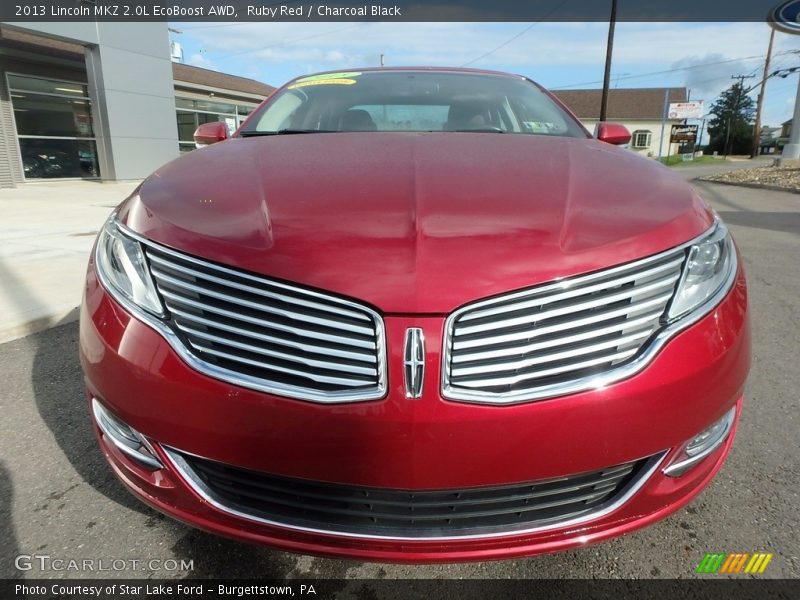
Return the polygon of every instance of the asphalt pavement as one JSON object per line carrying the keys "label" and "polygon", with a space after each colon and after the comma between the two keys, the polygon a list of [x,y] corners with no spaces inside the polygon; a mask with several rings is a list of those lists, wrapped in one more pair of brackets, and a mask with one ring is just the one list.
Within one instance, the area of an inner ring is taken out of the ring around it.
{"label": "asphalt pavement", "polygon": [[[800,379],[800,195],[695,182],[696,187],[728,223],[742,251],[749,282],[753,321],[754,360],[738,435],[728,462],[710,486],[684,510],[646,529],[606,543],[573,551],[521,560],[432,566],[407,566],[335,560],[285,553],[216,537],[174,521],[138,502],[118,483],[101,456],[91,430],[77,356],[77,323],[71,323],[0,345],[0,544],[0,577],[122,577],[423,578],[692,578],[705,552],[771,552],[775,555],[763,577],[800,578],[800,457],[798,403]],[[42,571],[34,560],[30,570],[17,570],[14,562],[19,555],[45,555],[55,559],[84,559],[128,561],[124,569],[99,572]],[[192,561],[192,570],[173,569],[173,561]],[[692,178],[691,168],[681,168],[681,175]]]}

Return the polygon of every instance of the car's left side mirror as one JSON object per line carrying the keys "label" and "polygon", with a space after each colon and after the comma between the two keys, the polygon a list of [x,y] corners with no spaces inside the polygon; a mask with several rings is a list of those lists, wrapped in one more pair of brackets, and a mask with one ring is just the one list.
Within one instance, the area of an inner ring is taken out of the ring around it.
{"label": "car's left side mirror", "polygon": [[596,125],[595,132],[595,137],[599,140],[614,145],[621,145],[628,144],[631,139],[631,134],[625,126],[617,123],[600,122]]}
{"label": "car's left side mirror", "polygon": [[193,135],[196,147],[198,148],[210,145],[228,139],[229,135],[228,125],[223,122],[208,122],[200,125],[196,130]]}

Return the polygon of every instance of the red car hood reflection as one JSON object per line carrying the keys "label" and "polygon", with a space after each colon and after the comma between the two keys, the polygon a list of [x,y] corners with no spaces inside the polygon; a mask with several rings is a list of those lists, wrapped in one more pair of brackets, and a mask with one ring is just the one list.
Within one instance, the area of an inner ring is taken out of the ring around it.
{"label": "red car hood reflection", "polygon": [[233,139],[183,156],[154,173],[122,209],[121,220],[146,237],[194,255],[366,301],[386,313],[447,313],[465,302],[565,276],[611,266],[665,250],[698,235],[712,223],[712,214],[686,183],[656,162],[594,140],[526,135],[479,133],[334,133]]}

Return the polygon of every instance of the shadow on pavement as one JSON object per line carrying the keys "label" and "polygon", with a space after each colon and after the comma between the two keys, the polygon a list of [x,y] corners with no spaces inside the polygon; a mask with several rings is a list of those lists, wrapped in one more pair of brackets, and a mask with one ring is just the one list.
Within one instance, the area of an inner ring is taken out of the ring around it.
{"label": "shadow on pavement", "polygon": [[[70,323],[30,336],[35,348],[32,370],[32,386],[38,411],[62,452],[82,479],[106,497],[126,507],[148,515],[151,510],[131,496],[118,481],[103,457],[95,438],[78,357],[78,323]],[[63,348],[70,348],[69,353],[65,354]]]}
{"label": "shadow on pavement", "polygon": [[800,212],[771,212],[749,211],[745,212],[741,211],[718,211],[718,213],[726,224],[761,229],[776,232],[791,233],[800,236]]}
{"label": "shadow on pavement", "polygon": [[0,460],[0,540],[2,540],[2,547],[0,547],[0,578],[16,579],[22,577],[22,572],[15,569],[14,564],[15,559],[20,553],[17,541],[12,516],[13,512],[13,488],[10,474],[4,463]]}

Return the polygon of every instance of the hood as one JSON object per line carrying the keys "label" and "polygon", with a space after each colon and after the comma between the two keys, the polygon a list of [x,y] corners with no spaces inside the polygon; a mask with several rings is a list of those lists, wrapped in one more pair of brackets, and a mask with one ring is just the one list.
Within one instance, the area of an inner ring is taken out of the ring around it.
{"label": "hood", "polygon": [[524,135],[481,133],[333,133],[232,139],[179,157],[150,176],[121,210],[120,217],[130,228],[159,243],[211,260],[368,302],[384,313],[445,313],[476,299],[622,263],[662,251],[695,237],[712,224],[712,213],[684,181],[654,161],[594,140]]}

